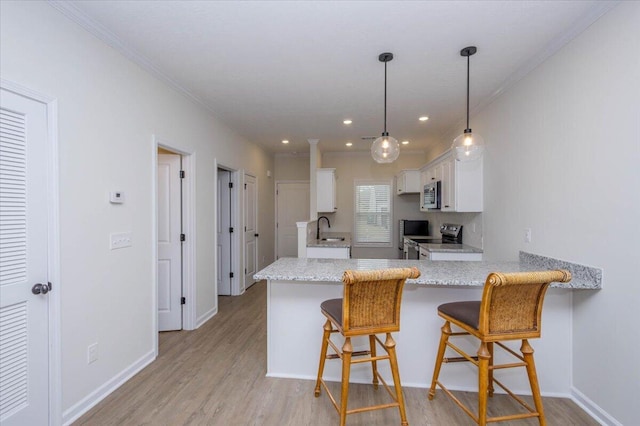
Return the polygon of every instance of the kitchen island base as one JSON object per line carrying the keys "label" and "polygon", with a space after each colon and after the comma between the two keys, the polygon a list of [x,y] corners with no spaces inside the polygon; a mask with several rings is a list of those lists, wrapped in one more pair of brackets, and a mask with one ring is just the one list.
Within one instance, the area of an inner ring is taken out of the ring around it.
{"label": "kitchen island base", "polygon": [[[289,281],[267,280],[267,376],[316,380],[324,322],[326,318],[320,313],[320,303],[328,299],[342,297],[343,283],[314,281]],[[443,321],[437,314],[437,307],[443,303],[466,300],[481,300],[482,288],[476,287],[428,286],[407,283],[404,290],[401,314],[401,331],[392,335],[397,342],[397,352],[402,386],[427,388],[430,384]],[[540,385],[544,396],[570,396],[571,382],[571,290],[550,288],[546,296],[542,321],[545,325],[542,338],[530,340],[534,350]],[[477,371],[465,362],[451,365],[441,373],[449,388],[455,390],[477,391]],[[531,394],[527,377],[519,371],[498,371],[495,376],[519,394]],[[372,383],[371,366],[365,363],[352,366],[350,381],[356,383]],[[336,360],[328,360],[325,367],[325,380],[341,382],[341,363]],[[354,351],[368,350],[368,339],[353,338]],[[392,380],[387,362],[380,362],[379,369],[385,380]],[[470,338],[464,342],[460,341],[465,349],[475,353],[477,342]],[[507,344],[519,353],[520,340]],[[497,363],[508,360],[497,356]]]}

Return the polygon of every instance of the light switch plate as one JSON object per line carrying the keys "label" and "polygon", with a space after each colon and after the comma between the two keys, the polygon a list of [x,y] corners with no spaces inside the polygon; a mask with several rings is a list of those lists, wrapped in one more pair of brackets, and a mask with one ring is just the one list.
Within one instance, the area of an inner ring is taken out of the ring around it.
{"label": "light switch plate", "polygon": [[120,233],[110,233],[110,248],[111,250],[129,247],[132,245],[132,236],[131,232],[124,232]]}

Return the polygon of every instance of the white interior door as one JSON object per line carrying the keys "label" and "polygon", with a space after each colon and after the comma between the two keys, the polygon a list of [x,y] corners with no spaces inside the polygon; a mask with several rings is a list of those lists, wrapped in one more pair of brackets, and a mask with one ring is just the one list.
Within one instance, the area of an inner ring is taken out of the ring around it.
{"label": "white interior door", "polygon": [[[3,90],[0,94],[0,422],[3,426],[18,425],[45,425],[49,423],[49,407],[48,294],[48,243],[47,178],[47,116],[46,105]],[[39,283],[40,294],[34,294],[32,290]]]}
{"label": "white interior door", "polygon": [[258,232],[257,225],[257,192],[256,177],[249,175],[245,175],[244,201],[245,211],[244,219],[245,243],[244,261],[245,263],[245,289],[254,283],[253,275],[257,272],[257,258],[258,254],[257,245]]}
{"label": "white interior door", "polygon": [[277,244],[277,258],[284,257],[297,257],[297,227],[296,222],[303,221],[308,221],[310,218],[310,186],[307,181],[306,183],[278,183],[276,192],[277,214],[276,234]]}
{"label": "white interior door", "polygon": [[231,190],[230,186],[231,180],[231,172],[222,169],[218,169],[217,214],[217,268],[218,272],[217,277],[217,281],[218,295],[232,295],[232,289],[231,285],[232,281],[231,274],[232,270],[231,265],[232,258],[231,243]]}
{"label": "white interior door", "polygon": [[157,213],[158,263],[157,267],[158,287],[158,331],[182,330],[182,261],[181,222],[181,180],[180,176],[181,162],[180,154],[158,154],[157,179]]}

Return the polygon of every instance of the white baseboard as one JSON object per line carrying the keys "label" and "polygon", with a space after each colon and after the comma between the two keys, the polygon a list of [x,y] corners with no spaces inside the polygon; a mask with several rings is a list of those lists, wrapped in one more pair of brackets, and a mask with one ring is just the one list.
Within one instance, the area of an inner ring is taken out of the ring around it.
{"label": "white baseboard", "polygon": [[596,404],[585,395],[574,387],[571,387],[571,394],[570,398],[581,408],[602,425],[613,426],[624,426],[612,416]]}
{"label": "white baseboard", "polygon": [[154,351],[151,351],[139,359],[124,370],[68,409],[63,412],[62,421],[63,425],[68,425],[72,423],[125,383],[132,377],[156,359]]}
{"label": "white baseboard", "polygon": [[195,329],[197,329],[205,323],[210,319],[217,314],[218,310],[216,306],[202,315],[196,319],[196,322]]}

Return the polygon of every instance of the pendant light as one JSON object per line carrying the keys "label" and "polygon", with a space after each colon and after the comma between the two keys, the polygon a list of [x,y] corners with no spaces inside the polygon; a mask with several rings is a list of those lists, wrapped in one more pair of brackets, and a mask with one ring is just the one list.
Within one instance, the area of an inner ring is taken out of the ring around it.
{"label": "pendant light", "polygon": [[399,155],[399,146],[398,141],[394,138],[389,136],[386,125],[386,109],[387,87],[387,63],[393,59],[393,53],[383,53],[379,55],[379,61],[384,62],[385,66],[384,95],[384,130],[381,136],[374,141],[371,147],[371,153],[374,160],[378,163],[390,163],[396,160]]}
{"label": "pendant light", "polygon": [[452,147],[457,161],[469,161],[477,159],[481,156],[485,146],[484,139],[478,133],[473,133],[469,126],[469,80],[470,56],[475,54],[478,49],[474,46],[470,46],[460,50],[460,55],[467,58],[467,123],[466,128],[463,133],[454,139]]}

